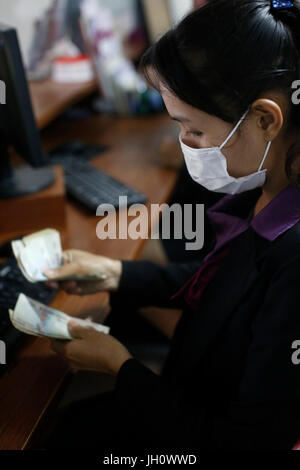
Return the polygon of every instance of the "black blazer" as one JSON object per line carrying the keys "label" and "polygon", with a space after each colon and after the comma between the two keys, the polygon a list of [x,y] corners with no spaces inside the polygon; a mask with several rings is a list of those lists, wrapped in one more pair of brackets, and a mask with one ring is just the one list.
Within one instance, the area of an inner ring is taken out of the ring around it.
{"label": "black blazer", "polygon": [[[136,418],[141,435],[158,443],[169,441],[179,445],[195,443],[198,449],[291,449],[300,436],[300,366],[292,363],[292,343],[300,337],[300,221],[295,226],[271,242],[259,236],[251,227],[231,241],[232,249],[201,297],[198,312],[192,312],[185,307],[171,343],[171,349],[160,377],[155,374],[135,359],[130,359],[122,365],[116,380],[116,396],[121,407],[128,410],[131,421]],[[123,271],[119,291],[111,296],[112,306],[123,312],[126,304],[127,309],[150,305],[174,307],[184,307],[180,298],[170,302],[170,298],[197,270],[203,261],[185,264],[171,264],[165,267],[142,261],[123,261]]]}

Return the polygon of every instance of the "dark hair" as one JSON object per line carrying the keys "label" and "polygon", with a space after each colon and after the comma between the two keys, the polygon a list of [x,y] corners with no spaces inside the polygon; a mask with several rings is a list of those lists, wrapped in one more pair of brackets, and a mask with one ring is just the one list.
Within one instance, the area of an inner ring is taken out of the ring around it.
{"label": "dark hair", "polygon": [[[208,4],[188,15],[179,24],[164,35],[146,51],[141,60],[141,68],[148,82],[157,89],[157,78],[181,100],[203,111],[232,123],[237,121],[246,110],[262,93],[272,90],[281,91],[290,101],[290,111],[286,128],[300,128],[300,107],[292,103],[292,82],[300,78],[300,1],[295,0],[292,8],[274,9],[270,0],[211,0]],[[291,183],[300,186],[300,175],[295,174],[292,168],[296,158],[300,155],[300,145],[298,141],[288,152],[286,162],[286,171]]]}

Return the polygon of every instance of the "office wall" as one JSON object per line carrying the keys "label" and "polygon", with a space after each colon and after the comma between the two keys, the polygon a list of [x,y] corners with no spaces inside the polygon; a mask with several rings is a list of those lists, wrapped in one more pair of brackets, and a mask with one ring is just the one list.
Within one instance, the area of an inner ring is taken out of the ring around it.
{"label": "office wall", "polygon": [[136,24],[136,0],[98,0],[100,4],[101,4],[110,8],[114,14],[115,21],[116,27],[121,35],[125,35],[129,32],[133,30]]}
{"label": "office wall", "polygon": [[10,25],[17,28],[22,51],[25,62],[27,62],[28,53],[32,37],[33,23],[35,19],[39,18],[52,2],[52,0],[0,0],[0,22]]}
{"label": "office wall", "polygon": [[[33,26],[34,21],[42,16],[44,11],[53,3],[53,0],[0,0],[0,22],[8,24],[17,28],[25,63],[27,64],[29,48],[31,43]],[[166,18],[159,18],[156,13],[157,9],[156,6],[160,2],[165,3],[165,8],[169,10],[172,22],[177,22],[192,9],[193,4],[193,0],[150,0],[149,4],[153,13],[157,30],[155,36],[160,35],[166,28],[164,24],[160,29],[159,23]],[[122,18],[123,25],[126,12],[128,10],[128,23],[130,22],[130,11],[134,8],[135,0],[99,0],[101,3],[109,5],[117,16]],[[131,27],[128,24],[128,29]]]}
{"label": "office wall", "polygon": [[99,0],[101,4],[103,4],[109,6],[113,10],[115,14],[122,14],[126,13],[126,10],[131,9],[133,8],[135,4],[135,0]]}
{"label": "office wall", "polygon": [[177,23],[187,14],[192,10],[194,5],[194,1],[192,0],[168,0],[170,12],[171,14],[172,22],[176,24]]}

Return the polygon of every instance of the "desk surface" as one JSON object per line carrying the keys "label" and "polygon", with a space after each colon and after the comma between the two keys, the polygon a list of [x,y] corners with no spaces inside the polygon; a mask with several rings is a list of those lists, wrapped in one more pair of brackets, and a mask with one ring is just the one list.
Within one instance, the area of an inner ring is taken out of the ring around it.
{"label": "desk surface", "polygon": [[[56,122],[42,133],[43,142],[46,150],[64,141],[75,137],[86,141],[111,145],[111,150],[93,160],[96,165],[118,179],[145,193],[149,199],[149,203],[162,203],[168,200],[175,185],[177,177],[176,171],[162,168],[158,151],[161,140],[164,136],[174,136],[178,133],[176,125],[165,115],[135,119],[118,118],[97,116],[83,122]],[[0,379],[0,450],[21,449],[30,448],[38,432],[38,426],[66,379],[69,371],[64,362],[49,349],[49,340],[31,337],[27,338],[24,346],[15,356],[14,361],[8,370]],[[67,206],[67,227],[63,237],[64,248],[78,248],[118,259],[133,259],[137,258],[145,240],[110,240],[100,241],[96,235],[96,226],[99,219],[77,203],[68,201]],[[51,305],[71,315],[81,314],[85,316],[93,312],[98,312],[108,295],[104,294],[82,297],[70,296],[60,291]]]}
{"label": "desk surface", "polygon": [[29,88],[31,96],[34,113],[38,128],[42,129],[64,111],[88,96],[93,92],[97,90],[97,85],[96,81],[92,81],[84,83],[56,83],[49,79],[38,82],[34,82],[30,83]]}

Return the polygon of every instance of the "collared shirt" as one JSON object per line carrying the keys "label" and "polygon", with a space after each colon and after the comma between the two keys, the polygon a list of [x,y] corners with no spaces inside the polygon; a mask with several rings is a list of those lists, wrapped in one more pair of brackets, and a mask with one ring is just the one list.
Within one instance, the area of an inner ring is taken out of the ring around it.
{"label": "collared shirt", "polygon": [[230,250],[230,242],[239,235],[245,231],[251,226],[256,233],[269,241],[273,241],[278,237],[296,224],[300,219],[300,190],[294,186],[289,185],[279,193],[253,218],[253,214],[256,203],[262,192],[261,188],[234,195],[226,195],[209,209],[207,211],[207,215],[210,221],[214,231],[216,241],[213,250],[207,254],[200,269],[197,272],[172,298],[183,295],[187,304],[192,309],[196,311],[199,299],[205,288],[214,276],[221,264],[223,260],[228,254]]}

